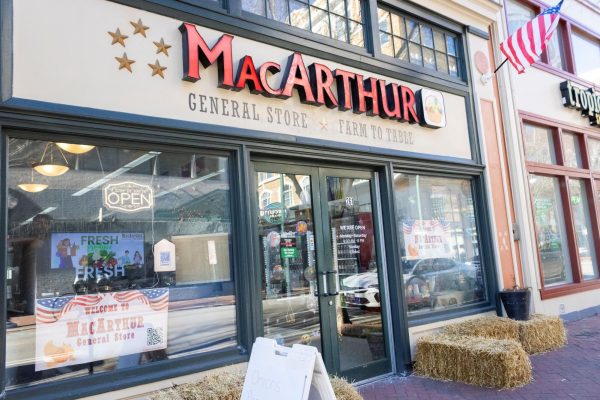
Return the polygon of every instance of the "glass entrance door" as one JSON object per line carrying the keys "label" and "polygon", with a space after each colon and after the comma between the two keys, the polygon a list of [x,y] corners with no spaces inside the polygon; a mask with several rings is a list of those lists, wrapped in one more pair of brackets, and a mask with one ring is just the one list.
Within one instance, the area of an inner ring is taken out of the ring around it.
{"label": "glass entrance door", "polygon": [[322,354],[329,372],[355,379],[363,379],[391,371],[386,348],[382,314],[384,293],[382,289],[381,258],[377,235],[378,222],[373,201],[374,186],[373,174],[368,172],[335,170],[264,163],[255,163],[255,173],[263,330],[263,336],[275,339],[278,343],[288,346],[298,343],[315,346]]}

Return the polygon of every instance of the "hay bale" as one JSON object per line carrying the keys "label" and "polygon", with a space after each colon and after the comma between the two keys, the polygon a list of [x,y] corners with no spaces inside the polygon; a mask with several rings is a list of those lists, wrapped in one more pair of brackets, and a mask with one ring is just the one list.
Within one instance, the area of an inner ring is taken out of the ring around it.
{"label": "hay bale", "polygon": [[532,372],[530,360],[520,344],[513,340],[502,340],[470,336],[439,334],[420,338],[417,343],[415,370],[417,374],[437,379],[458,381],[479,386],[498,388],[513,388],[525,385],[532,380]]}
{"label": "hay bale", "polygon": [[156,393],[150,396],[150,400],[239,400],[241,397],[245,374],[238,372],[217,372],[219,373],[209,374],[196,382],[173,386],[173,387]]}
{"label": "hay bale", "polygon": [[519,339],[525,351],[529,354],[533,354],[545,352],[557,349],[565,345],[567,341],[566,331],[560,317],[554,316],[548,316],[540,314],[535,314],[527,321],[516,321],[519,327]]}
{"label": "hay bale", "polygon": [[331,383],[337,400],[363,400],[363,398],[353,386],[348,381],[343,378],[337,377],[331,377]]}
{"label": "hay bale", "polygon": [[[179,385],[175,385],[171,388],[160,391],[149,396],[149,400],[240,400],[244,382],[245,374],[240,372],[220,372],[208,375],[196,382]],[[331,382],[337,400],[363,400],[363,398],[353,386],[344,379],[339,377],[332,377]]]}
{"label": "hay bale", "polygon": [[508,318],[504,318],[495,316],[487,316],[479,318],[473,319],[462,322],[449,325],[443,328],[443,333],[452,335],[467,336],[475,336],[494,339],[505,340],[512,340],[519,341],[519,326],[515,321]]}

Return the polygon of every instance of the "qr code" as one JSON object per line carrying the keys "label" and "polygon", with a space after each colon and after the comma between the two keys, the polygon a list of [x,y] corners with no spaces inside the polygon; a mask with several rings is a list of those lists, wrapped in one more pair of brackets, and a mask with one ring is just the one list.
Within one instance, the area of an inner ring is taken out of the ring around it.
{"label": "qr code", "polygon": [[163,328],[147,328],[147,345],[150,346],[158,345],[163,343],[164,336],[163,335]]}

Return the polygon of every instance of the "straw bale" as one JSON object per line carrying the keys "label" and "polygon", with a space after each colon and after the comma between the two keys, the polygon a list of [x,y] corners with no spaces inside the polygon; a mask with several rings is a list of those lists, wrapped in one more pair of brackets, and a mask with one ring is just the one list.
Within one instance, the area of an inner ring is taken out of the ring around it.
{"label": "straw bale", "polygon": [[353,386],[347,381],[343,378],[337,377],[332,377],[330,380],[337,400],[363,400],[363,398]]}
{"label": "straw bale", "polygon": [[479,318],[473,319],[462,322],[449,325],[443,329],[443,333],[454,335],[476,336],[480,337],[503,340],[519,340],[519,326],[515,321],[508,318],[493,316],[486,316]]}
{"label": "straw bale", "polygon": [[198,381],[193,383],[188,383],[180,385],[176,385],[171,388],[156,393],[150,396],[150,400],[240,400],[244,381],[244,373],[220,372],[219,373],[209,374]]}
{"label": "straw bale", "polygon": [[460,335],[437,334],[420,338],[417,343],[415,373],[437,379],[457,381],[475,385],[496,388],[513,388],[525,385],[532,380],[532,372],[530,360],[520,344],[513,340],[502,340]]}
{"label": "straw bale", "polygon": [[529,354],[533,354],[555,350],[565,345],[567,341],[566,331],[560,317],[554,316],[548,316],[540,314],[534,314],[529,321],[517,321],[519,327],[520,341],[525,351]]}
{"label": "straw bale", "polygon": [[[207,376],[196,382],[179,385],[175,385],[171,388],[160,391],[153,394],[148,398],[151,400],[240,400],[244,382],[245,373],[219,372]],[[342,378],[338,377],[331,377],[331,383],[337,400],[363,400],[363,398],[352,385]]]}

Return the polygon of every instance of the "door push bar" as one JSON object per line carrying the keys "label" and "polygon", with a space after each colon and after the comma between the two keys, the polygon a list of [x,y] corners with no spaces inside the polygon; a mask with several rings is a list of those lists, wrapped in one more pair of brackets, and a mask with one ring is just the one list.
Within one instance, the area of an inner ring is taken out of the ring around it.
{"label": "door push bar", "polygon": [[328,276],[332,274],[335,274],[335,278],[337,278],[338,271],[336,270],[332,270],[334,271],[323,271],[318,273],[323,277],[322,283],[323,285],[323,297],[336,296],[339,294],[339,283],[337,279],[335,279],[335,292],[329,292],[328,287]]}

